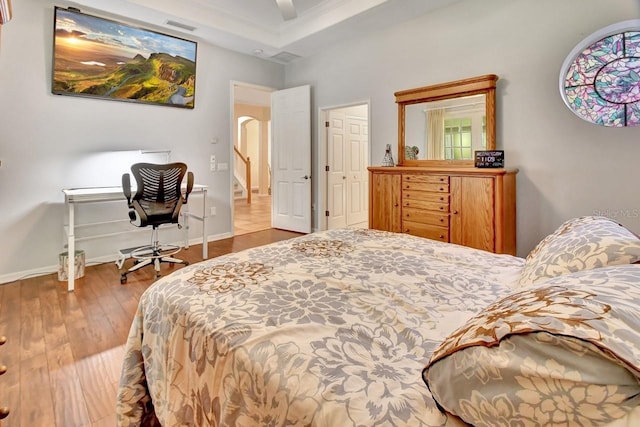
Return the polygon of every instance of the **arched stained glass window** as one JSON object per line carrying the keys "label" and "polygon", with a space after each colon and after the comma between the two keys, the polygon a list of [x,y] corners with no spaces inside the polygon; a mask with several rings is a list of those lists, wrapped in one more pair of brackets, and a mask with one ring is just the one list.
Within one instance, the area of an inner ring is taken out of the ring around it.
{"label": "arched stained glass window", "polygon": [[613,127],[640,126],[640,20],[632,20],[618,23],[599,30],[578,44],[566,58],[560,71],[560,93],[566,105],[579,117],[595,124]]}

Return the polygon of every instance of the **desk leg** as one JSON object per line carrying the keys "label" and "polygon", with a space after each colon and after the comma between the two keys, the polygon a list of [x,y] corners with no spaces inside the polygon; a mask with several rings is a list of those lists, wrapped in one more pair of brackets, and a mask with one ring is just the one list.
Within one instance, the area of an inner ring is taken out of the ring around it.
{"label": "desk leg", "polygon": [[68,291],[74,291],[75,271],[75,246],[74,223],[74,203],[68,203],[68,245],[67,243],[68,251],[68,263],[67,267],[68,283]]}
{"label": "desk leg", "polygon": [[184,236],[185,241],[184,246],[185,250],[189,248],[189,219],[190,215],[189,212],[188,203],[182,206],[182,216],[183,220]]}
{"label": "desk leg", "polygon": [[208,252],[207,229],[207,217],[208,217],[206,208],[207,194],[207,190],[206,187],[203,191],[203,200],[202,207],[203,205],[202,222],[202,255],[204,261],[208,258]]}

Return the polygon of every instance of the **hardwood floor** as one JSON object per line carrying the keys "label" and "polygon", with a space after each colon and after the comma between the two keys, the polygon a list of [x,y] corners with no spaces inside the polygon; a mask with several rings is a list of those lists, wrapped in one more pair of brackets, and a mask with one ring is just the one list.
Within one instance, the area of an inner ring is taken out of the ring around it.
{"label": "hardwood floor", "polygon": [[[2,421],[2,427],[99,427],[115,425],[115,400],[126,339],[140,296],[154,280],[153,268],[145,268],[130,275],[126,285],[121,285],[119,272],[114,263],[86,267],[84,278],[77,279],[75,292],[66,292],[66,282],[58,282],[56,273],[17,281],[0,286],[0,334],[7,337],[7,343],[0,347],[0,362],[9,368],[0,378],[0,406],[10,407],[10,415]],[[275,228],[208,243],[209,258],[301,235]],[[176,257],[195,263],[201,260],[201,244],[179,252]],[[181,267],[162,264],[163,276]]]}
{"label": "hardwood floor", "polygon": [[252,194],[252,204],[247,204],[246,199],[236,199],[234,202],[234,235],[239,235],[271,228],[271,195],[264,195]]}

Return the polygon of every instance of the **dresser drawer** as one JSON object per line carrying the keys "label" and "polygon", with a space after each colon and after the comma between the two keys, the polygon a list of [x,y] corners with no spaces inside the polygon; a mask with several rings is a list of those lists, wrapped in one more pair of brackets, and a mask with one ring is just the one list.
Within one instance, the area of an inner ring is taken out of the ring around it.
{"label": "dresser drawer", "polygon": [[403,174],[403,184],[409,182],[422,183],[426,183],[439,184],[437,183],[445,184],[449,185],[449,176],[445,175],[420,174]]}
{"label": "dresser drawer", "polygon": [[440,213],[436,212],[426,211],[422,209],[408,208],[403,208],[402,213],[403,220],[407,221],[439,226],[449,228],[449,215],[446,213]]}
{"label": "dresser drawer", "polygon": [[438,203],[449,204],[450,199],[450,195],[447,193],[431,192],[427,192],[408,190],[402,191],[402,201],[418,201]]}
{"label": "dresser drawer", "polygon": [[402,231],[405,233],[434,240],[438,240],[444,242],[449,242],[449,232],[448,228],[433,225],[423,224],[417,222],[407,221],[403,221],[402,227]]}
{"label": "dresser drawer", "polygon": [[449,205],[448,194],[446,197],[442,197],[443,201],[438,200],[438,201],[425,200],[421,199],[403,198],[402,203],[403,209],[409,208],[413,208],[439,212],[448,213],[449,211]]}
{"label": "dresser drawer", "polygon": [[428,192],[449,193],[449,184],[445,183],[433,183],[411,182],[402,182],[402,189],[405,190]]}

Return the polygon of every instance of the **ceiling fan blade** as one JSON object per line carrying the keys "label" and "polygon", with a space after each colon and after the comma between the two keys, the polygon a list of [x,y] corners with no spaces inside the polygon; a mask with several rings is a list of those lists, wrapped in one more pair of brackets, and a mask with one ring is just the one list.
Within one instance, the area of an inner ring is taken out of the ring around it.
{"label": "ceiling fan blade", "polygon": [[293,4],[293,0],[275,0],[280,10],[284,20],[290,20],[296,18],[297,14],[295,8]]}

